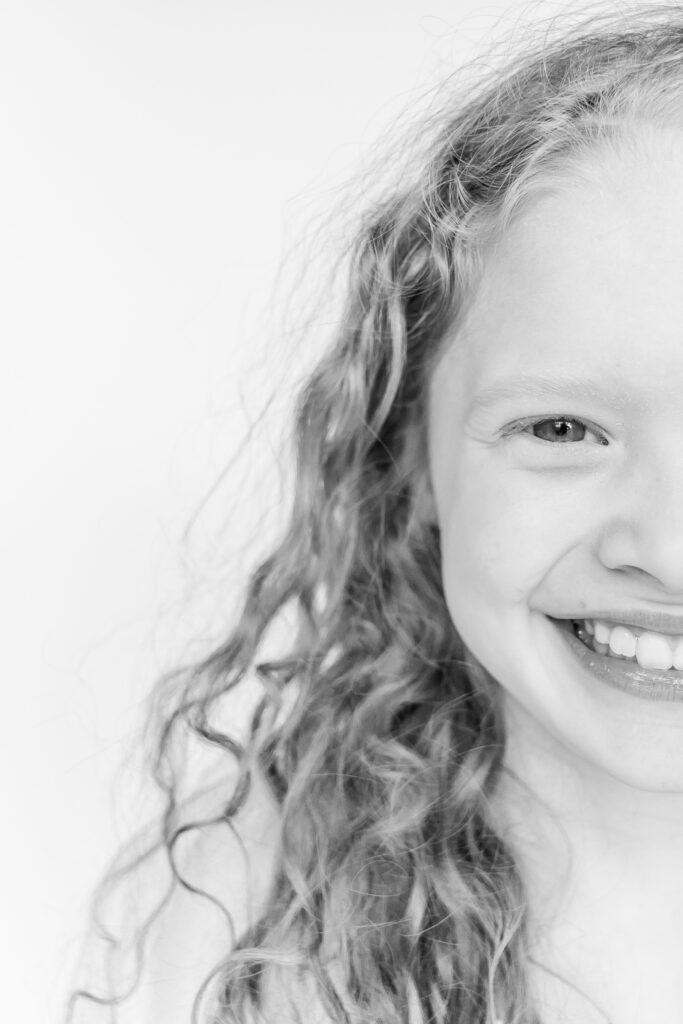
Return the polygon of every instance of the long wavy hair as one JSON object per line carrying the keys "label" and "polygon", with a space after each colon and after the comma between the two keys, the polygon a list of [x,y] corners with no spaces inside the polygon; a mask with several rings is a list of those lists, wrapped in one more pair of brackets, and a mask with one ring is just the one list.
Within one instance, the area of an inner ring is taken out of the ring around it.
{"label": "long wavy hair", "polygon": [[[178,871],[173,854],[179,836],[208,823],[233,824],[259,772],[279,809],[277,854],[266,904],[210,975],[217,987],[204,1020],[224,1024],[258,1020],[262,999],[273,970],[282,984],[307,978],[334,1024],[447,1024],[539,1024],[531,996],[526,904],[522,875],[489,808],[503,768],[505,737],[498,684],[464,645],[449,614],[442,586],[439,527],[429,512],[427,386],[446,344],[457,344],[459,318],[475,294],[487,245],[536,194],[573,178],[593,149],[632,137],[636,123],[670,124],[683,108],[683,5],[649,5],[557,19],[531,32],[532,41],[501,62],[478,64],[449,80],[416,135],[427,140],[383,197],[366,209],[346,263],[345,298],[335,337],[298,393],[295,422],[295,472],[291,505],[277,544],[251,573],[235,624],[209,656],[159,680],[150,702],[150,765],[166,802],[158,840],[105,878],[101,891],[137,869],[159,848],[167,855],[173,884],[198,892]],[[180,799],[183,730],[234,759],[234,779],[213,816],[183,821],[188,802]],[[245,679],[257,680],[259,698],[245,738],[218,723],[217,710]],[[277,657],[262,657],[266,633],[287,609],[295,622]],[[81,998],[114,1006],[128,996],[103,997],[86,988],[72,993],[69,1014]],[[135,934],[139,954],[158,906]],[[198,1018],[203,986],[195,1001],[193,1020]]]}

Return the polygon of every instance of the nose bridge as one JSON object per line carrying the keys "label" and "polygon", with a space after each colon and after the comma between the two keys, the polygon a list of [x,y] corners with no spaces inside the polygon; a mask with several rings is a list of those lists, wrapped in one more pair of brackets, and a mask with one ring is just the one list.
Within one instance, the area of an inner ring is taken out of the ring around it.
{"label": "nose bridge", "polygon": [[601,559],[612,568],[633,568],[646,573],[657,580],[659,584],[679,596],[683,594],[683,441],[679,434],[676,440],[672,434],[671,443],[645,452],[631,471],[626,474],[615,489],[615,514],[612,525],[603,536]]}

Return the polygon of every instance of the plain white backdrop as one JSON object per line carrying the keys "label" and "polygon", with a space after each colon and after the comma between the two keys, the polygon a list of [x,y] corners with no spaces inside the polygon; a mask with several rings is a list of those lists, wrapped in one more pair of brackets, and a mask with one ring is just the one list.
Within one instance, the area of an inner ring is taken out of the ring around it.
{"label": "plain white backdrop", "polygon": [[404,107],[518,18],[556,13],[568,4],[455,0],[348,0],[344,3],[208,0],[5,0],[0,15],[0,352],[0,453],[2,457],[2,774],[3,1020],[57,1022],[80,941],[89,894],[119,843],[138,822],[135,785],[122,777],[122,762],[132,751],[145,697],[156,678],[227,614],[253,534],[267,536],[259,517],[278,512],[274,447],[287,432],[275,416],[240,472],[223,480],[205,508],[201,506],[276,382],[293,381],[308,356],[278,332],[277,272],[284,255],[369,153],[373,142]]}

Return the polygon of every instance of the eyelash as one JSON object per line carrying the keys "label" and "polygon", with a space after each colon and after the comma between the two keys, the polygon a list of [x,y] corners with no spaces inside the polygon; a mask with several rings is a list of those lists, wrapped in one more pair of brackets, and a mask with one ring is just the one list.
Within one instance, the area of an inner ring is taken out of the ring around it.
{"label": "eyelash", "polygon": [[[536,426],[541,424],[562,421],[580,425],[598,437],[600,445],[605,445],[609,443],[602,431],[589,421],[567,414],[555,414],[541,418],[529,417],[514,423],[504,429],[502,437],[525,433],[525,428]],[[568,448],[581,442],[556,442],[547,440],[529,435],[531,439],[545,445]]]}

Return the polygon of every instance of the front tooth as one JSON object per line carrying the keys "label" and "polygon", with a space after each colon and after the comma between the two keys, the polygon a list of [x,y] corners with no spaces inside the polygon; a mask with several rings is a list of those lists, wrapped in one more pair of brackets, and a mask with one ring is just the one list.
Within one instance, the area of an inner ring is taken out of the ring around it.
{"label": "front tooth", "polygon": [[631,658],[636,655],[636,638],[630,630],[623,626],[617,625],[610,631],[609,640],[609,646],[612,653]]}
{"label": "front tooth", "polygon": [[661,635],[645,632],[638,637],[636,652],[637,661],[640,666],[645,668],[667,670],[671,668],[673,663],[673,658],[671,646]]}

